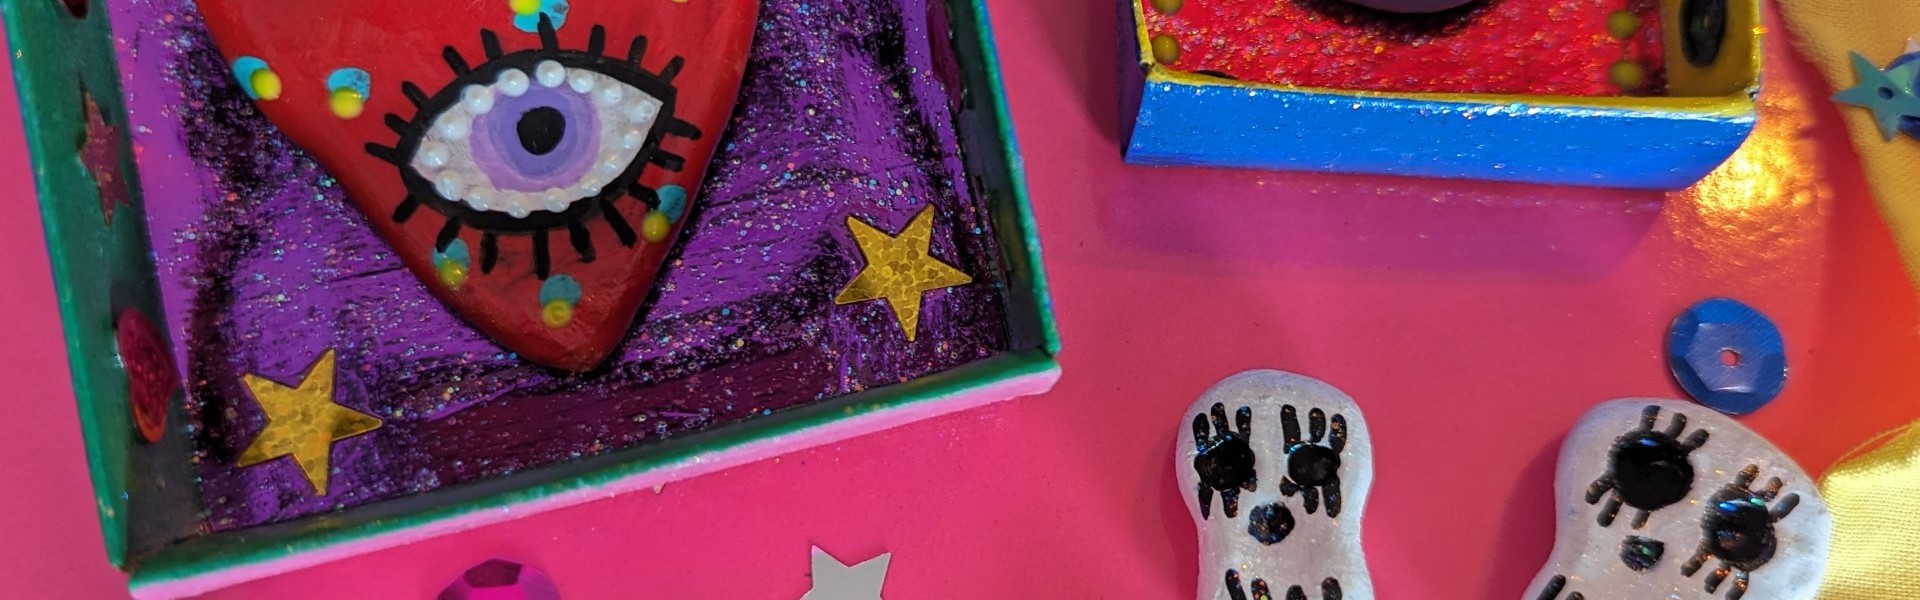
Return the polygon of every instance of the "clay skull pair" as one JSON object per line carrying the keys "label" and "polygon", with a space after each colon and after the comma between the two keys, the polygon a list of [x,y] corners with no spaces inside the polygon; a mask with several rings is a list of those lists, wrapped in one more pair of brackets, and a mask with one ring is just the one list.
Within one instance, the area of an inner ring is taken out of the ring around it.
{"label": "clay skull pair", "polygon": [[[1521,600],[1564,600],[1654,598],[1740,600],[1745,597],[1791,600],[1810,598],[1819,589],[1833,521],[1812,480],[1776,447],[1728,417],[1692,403],[1629,398],[1600,404],[1581,419],[1562,446],[1555,484],[1558,521],[1555,548]],[[1372,485],[1372,448],[1365,420],[1351,397],[1316,379],[1277,371],[1250,371],[1224,379],[1202,395],[1185,413],[1175,458],[1179,484],[1200,534],[1200,600],[1357,600],[1375,597],[1360,544],[1362,513]]]}

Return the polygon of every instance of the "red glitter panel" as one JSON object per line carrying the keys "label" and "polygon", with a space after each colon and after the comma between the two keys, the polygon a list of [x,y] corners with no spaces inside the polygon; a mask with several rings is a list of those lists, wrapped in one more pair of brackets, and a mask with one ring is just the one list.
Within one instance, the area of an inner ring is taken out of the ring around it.
{"label": "red glitter panel", "polygon": [[1440,13],[1404,15],[1367,9],[1338,0],[1137,0],[1142,1],[1153,52],[1159,62],[1179,71],[1223,75],[1246,81],[1340,89],[1413,92],[1498,93],[1574,96],[1655,95],[1664,93],[1664,64],[1656,0],[1487,0]]}

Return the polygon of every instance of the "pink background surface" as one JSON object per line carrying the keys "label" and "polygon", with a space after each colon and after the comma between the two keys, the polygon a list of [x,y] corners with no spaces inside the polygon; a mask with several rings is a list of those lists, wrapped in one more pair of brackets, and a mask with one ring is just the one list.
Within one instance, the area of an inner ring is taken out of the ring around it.
{"label": "pink background surface", "polygon": [[[1342,176],[1123,167],[1115,142],[1113,13],[1105,1],[991,0],[1065,343],[1064,378],[1053,393],[965,412],[635,493],[246,584],[209,598],[428,598],[464,567],[491,556],[523,559],[552,573],[568,598],[798,598],[808,587],[809,544],[850,562],[893,551],[887,598],[1191,598],[1196,535],[1174,483],[1172,454],[1184,438],[1183,408],[1211,382],[1248,367],[1276,367],[1316,376],[1344,389],[1364,407],[1375,437],[1377,484],[1366,512],[1365,546],[1381,598],[1516,598],[1552,546],[1551,478],[1558,441],[1587,406],[1619,396],[1680,397],[1663,364],[1663,330],[1676,313],[1705,296],[1738,296],[1772,315],[1785,333],[1793,376],[1782,398],[1747,420],[1817,475],[1858,442],[1920,416],[1920,312],[1823,87],[1775,34],[1761,129],[1746,149],[1692,194],[1646,193]],[[20,124],[0,119],[0,140],[0,306],[0,389],[8,390],[0,472],[0,596],[47,599],[124,597],[124,577],[107,566],[100,546]],[[6,89],[0,111],[18,111]]]}

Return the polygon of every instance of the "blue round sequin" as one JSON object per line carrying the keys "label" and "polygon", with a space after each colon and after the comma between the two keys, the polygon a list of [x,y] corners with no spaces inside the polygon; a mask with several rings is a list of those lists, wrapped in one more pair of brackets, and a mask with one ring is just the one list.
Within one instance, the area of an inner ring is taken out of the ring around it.
{"label": "blue round sequin", "polygon": [[1788,371],[1782,336],[1774,323],[1752,307],[1732,299],[1712,298],[1694,305],[1674,320],[1667,341],[1668,361],[1681,387],[1696,400],[1721,412],[1738,415],[1754,412],[1774,399],[1784,387]]}
{"label": "blue round sequin", "polygon": [[581,287],[575,279],[567,275],[559,274],[551,277],[542,285],[539,296],[540,305],[544,306],[555,300],[563,300],[570,304],[577,304],[581,296]]}
{"label": "blue round sequin", "polygon": [[547,16],[555,30],[560,29],[566,21],[570,6],[567,0],[540,0],[538,9],[534,13],[523,15],[515,15],[513,21],[516,28],[524,32],[533,33],[538,33],[539,19],[541,15]]}
{"label": "blue round sequin", "polygon": [[656,193],[659,200],[659,209],[672,222],[678,223],[684,215],[687,207],[688,194],[682,186],[669,184],[660,188]]}

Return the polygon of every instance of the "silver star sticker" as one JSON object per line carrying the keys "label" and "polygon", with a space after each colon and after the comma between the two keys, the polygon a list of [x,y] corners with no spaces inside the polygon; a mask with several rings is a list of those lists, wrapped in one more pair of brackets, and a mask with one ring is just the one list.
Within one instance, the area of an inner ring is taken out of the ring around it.
{"label": "silver star sticker", "polygon": [[1899,78],[1879,68],[1859,53],[1851,53],[1852,65],[1860,83],[1835,95],[1833,99],[1838,102],[1867,108],[1872,112],[1875,122],[1887,140],[1892,140],[1898,133],[1902,117],[1920,117],[1920,97],[1916,97],[1911,86],[1913,71],[1905,68],[1897,69]]}
{"label": "silver star sticker", "polygon": [[812,550],[812,569],[813,587],[800,600],[881,600],[881,591],[890,559],[890,553],[885,553],[855,565],[849,566],[832,557],[816,545]]}

